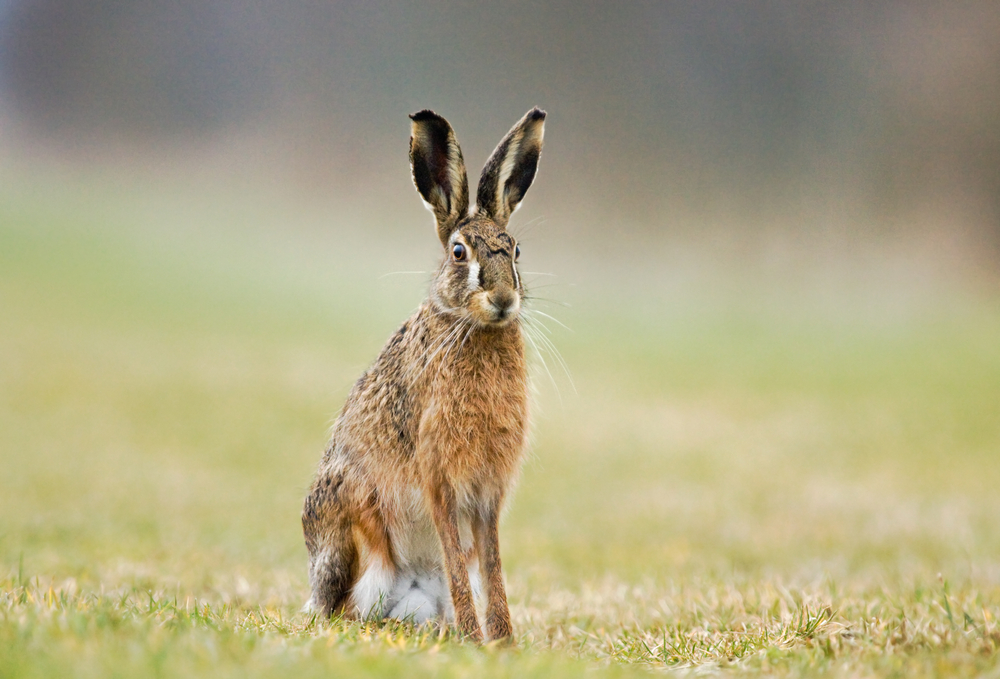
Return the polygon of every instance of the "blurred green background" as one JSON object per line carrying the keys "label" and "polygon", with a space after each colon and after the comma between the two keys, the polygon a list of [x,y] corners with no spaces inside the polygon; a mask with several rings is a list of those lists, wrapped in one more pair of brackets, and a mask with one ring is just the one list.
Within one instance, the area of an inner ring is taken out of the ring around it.
{"label": "blurred green background", "polygon": [[[839,613],[846,628],[897,610],[930,630],[914,649],[947,647],[952,670],[996,659],[990,623],[1000,611],[1000,89],[1000,10],[991,3],[493,3],[486,5],[313,2],[287,6],[227,0],[131,3],[6,0],[0,10],[0,577],[9,578],[0,633],[13,675],[67,670],[79,649],[20,609],[15,594],[23,583],[88,596],[133,592],[247,610],[264,605],[293,621],[308,592],[298,512],[333,420],[352,382],[421,299],[440,250],[406,167],[407,113],[430,106],[453,122],[473,178],[501,135],[533,104],[550,113],[539,177],[512,224],[537,309],[558,319],[547,325],[570,373],[549,353],[535,358],[534,442],[502,533],[512,608],[521,643],[592,659],[609,657],[637,631],[721,629],[757,624],[752,599],[779,622],[817,603]],[[950,590],[988,651],[939,640],[954,623]],[[91,669],[96,676],[123,662],[112,646],[84,634]],[[920,598],[943,587],[946,609]]]}

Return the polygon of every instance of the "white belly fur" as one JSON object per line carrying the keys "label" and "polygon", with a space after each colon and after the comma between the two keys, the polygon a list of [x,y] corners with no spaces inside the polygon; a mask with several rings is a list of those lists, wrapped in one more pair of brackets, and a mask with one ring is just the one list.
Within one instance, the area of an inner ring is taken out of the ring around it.
{"label": "white belly fur", "polygon": [[[419,624],[436,619],[454,622],[454,611],[443,563],[440,542],[435,528],[422,499],[415,491],[407,502],[401,502],[395,515],[401,519],[397,523],[389,525],[390,538],[397,565],[386,563],[380,558],[375,558],[362,543],[362,574],[351,592],[355,614],[364,619],[394,618]],[[472,543],[471,523],[466,512],[459,512],[459,537],[462,551],[469,554]],[[467,565],[474,599],[478,602],[482,599],[482,585],[477,561],[473,558]]]}

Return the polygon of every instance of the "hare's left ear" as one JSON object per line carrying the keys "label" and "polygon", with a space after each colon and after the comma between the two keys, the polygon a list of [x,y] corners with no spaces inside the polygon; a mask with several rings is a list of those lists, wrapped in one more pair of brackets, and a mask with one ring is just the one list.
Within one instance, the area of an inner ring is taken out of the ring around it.
{"label": "hare's left ear", "polygon": [[527,113],[503,138],[485,165],[477,190],[477,211],[493,219],[500,226],[504,228],[534,179],[543,143],[545,112],[536,107]]}
{"label": "hare's left ear", "polygon": [[461,151],[451,126],[444,118],[429,110],[424,110],[411,115],[410,161],[413,180],[418,191],[429,208],[435,215],[439,239],[446,247],[449,238],[460,220],[467,215],[469,206],[468,179]]}

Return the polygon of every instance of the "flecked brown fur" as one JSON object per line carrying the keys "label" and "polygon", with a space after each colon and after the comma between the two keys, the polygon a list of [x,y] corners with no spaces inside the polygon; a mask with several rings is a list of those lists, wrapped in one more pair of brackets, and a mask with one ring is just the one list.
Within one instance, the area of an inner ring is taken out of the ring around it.
{"label": "flecked brown fur", "polygon": [[[525,349],[518,311],[525,292],[516,269],[517,244],[504,227],[532,181],[541,149],[545,113],[534,108],[506,134],[484,168],[477,195],[479,204],[470,210],[464,161],[450,125],[430,110],[413,114],[410,156],[414,183],[435,216],[445,255],[433,280],[428,298],[388,341],[373,365],[355,384],[336,423],[304,507],[302,521],[310,562],[311,606],[327,615],[337,612],[360,616],[391,614],[394,605],[405,614],[410,603],[434,599],[434,582],[447,583],[447,601],[436,603],[433,617],[447,616],[449,602],[458,628],[472,639],[482,639],[470,577],[477,565],[485,591],[485,628],[489,639],[509,637],[511,626],[501,568],[498,522],[505,498],[518,472],[525,445],[528,409]],[[437,538],[431,550],[423,537],[430,526]],[[364,610],[377,599],[379,610]]]}

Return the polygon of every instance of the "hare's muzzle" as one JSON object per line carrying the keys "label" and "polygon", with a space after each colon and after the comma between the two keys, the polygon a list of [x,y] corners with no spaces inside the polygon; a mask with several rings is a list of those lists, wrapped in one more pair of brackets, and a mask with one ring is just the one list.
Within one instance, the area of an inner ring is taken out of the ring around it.
{"label": "hare's muzzle", "polygon": [[492,290],[487,297],[489,303],[490,309],[493,313],[493,322],[501,324],[508,322],[514,318],[518,314],[520,307],[520,300],[516,291],[509,289]]}

